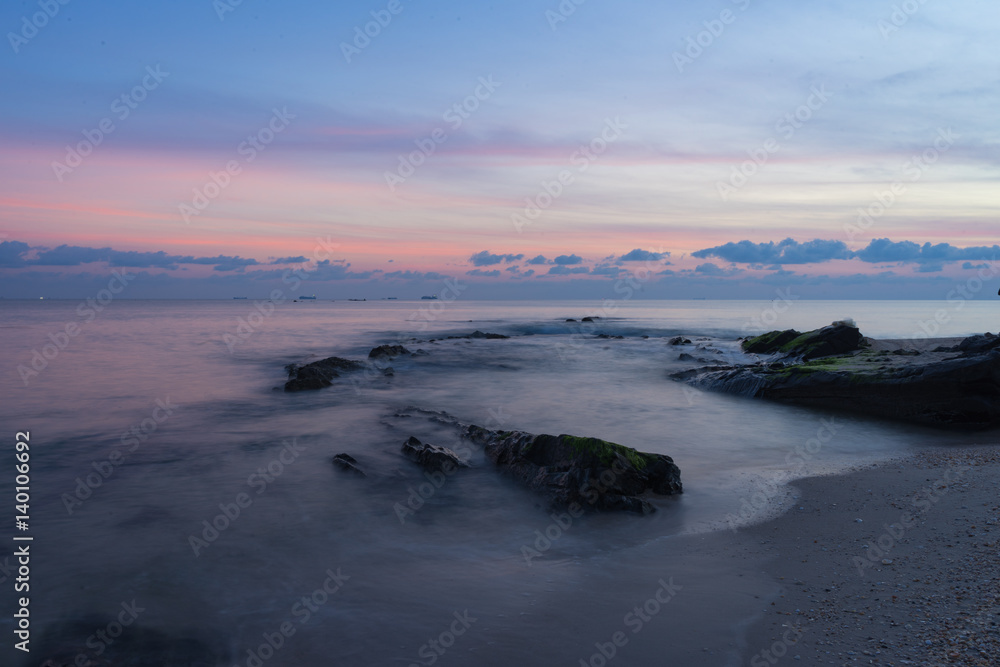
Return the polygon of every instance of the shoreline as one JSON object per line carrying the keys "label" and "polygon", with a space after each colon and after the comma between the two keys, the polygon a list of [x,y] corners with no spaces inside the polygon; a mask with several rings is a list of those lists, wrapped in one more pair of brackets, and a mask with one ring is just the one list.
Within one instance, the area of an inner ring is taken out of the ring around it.
{"label": "shoreline", "polygon": [[762,600],[757,616],[748,624],[743,665],[771,665],[798,660],[800,664],[951,665],[990,665],[1000,653],[1000,548],[1000,501],[995,491],[1000,484],[1000,448],[984,445],[929,450],[837,476],[809,477],[791,483],[800,494],[793,508],[776,519],[736,530],[738,542],[761,556],[752,563],[777,584],[779,590],[772,598]]}

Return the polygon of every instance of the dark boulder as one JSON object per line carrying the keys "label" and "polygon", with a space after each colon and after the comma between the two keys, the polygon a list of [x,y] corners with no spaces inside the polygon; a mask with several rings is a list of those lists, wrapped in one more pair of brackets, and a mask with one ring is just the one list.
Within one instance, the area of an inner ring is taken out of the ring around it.
{"label": "dark boulder", "polygon": [[952,350],[963,353],[963,356],[970,356],[987,352],[1000,346],[1000,337],[988,332],[984,334],[974,335],[966,338]]}
{"label": "dark boulder", "polygon": [[805,361],[835,355],[844,354],[862,349],[865,344],[864,338],[857,327],[847,323],[838,322],[829,326],[801,334],[794,330],[776,331],[743,341],[742,347],[745,352],[760,354],[780,353],[789,358],[797,358]]}
{"label": "dark boulder", "polygon": [[783,331],[774,331],[755,337],[743,341],[742,348],[746,353],[761,354],[771,354],[779,351],[781,347],[789,343],[802,335],[801,332],[791,329]]}
{"label": "dark boulder", "polygon": [[687,345],[692,344],[692,340],[682,337],[684,336],[677,336],[669,340],[669,345],[677,346],[680,345]]}
{"label": "dark boulder", "polygon": [[360,370],[365,367],[364,363],[335,357],[332,357],[304,365],[293,364],[286,366],[290,379],[284,385],[285,392],[292,392],[308,390],[316,390],[331,386],[333,379],[340,377],[342,373]]}
{"label": "dark boulder", "polygon": [[411,354],[408,349],[401,345],[382,345],[372,349],[369,353],[368,358],[371,359],[391,359],[400,356]]}
{"label": "dark boulder", "polygon": [[340,469],[360,477],[367,477],[367,475],[360,467],[357,460],[353,457],[345,453],[341,453],[334,456],[332,460],[333,464]]}
{"label": "dark boulder", "polygon": [[449,474],[458,468],[468,467],[468,464],[449,448],[422,442],[416,438],[411,436],[403,445],[401,449],[402,453],[426,469],[432,471],[441,471]]}
{"label": "dark boulder", "polygon": [[483,445],[487,458],[501,469],[532,489],[545,494],[553,504],[564,507],[575,505],[584,510],[623,510],[642,513],[655,512],[655,507],[641,496],[648,492],[663,495],[682,493],[680,471],[669,456],[639,452],[631,448],[598,439],[565,435],[538,435],[517,431],[492,431],[473,425],[465,428],[465,436]]}

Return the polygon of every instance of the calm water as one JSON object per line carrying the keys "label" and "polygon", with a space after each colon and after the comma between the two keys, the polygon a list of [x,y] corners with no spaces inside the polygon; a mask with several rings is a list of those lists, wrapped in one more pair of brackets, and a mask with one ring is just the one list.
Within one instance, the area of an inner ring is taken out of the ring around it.
{"label": "calm water", "polygon": [[[141,627],[205,640],[223,664],[248,665],[248,653],[287,622],[297,631],[265,665],[403,665],[432,664],[575,664],[593,652],[593,640],[577,635],[563,620],[614,606],[616,600],[586,595],[589,580],[606,576],[608,562],[644,567],[654,546],[677,535],[719,528],[763,493],[778,507],[790,501],[771,481],[838,469],[935,445],[987,442],[992,434],[961,435],[697,392],[669,380],[668,374],[692,364],[677,360],[680,351],[704,358],[735,358],[738,336],[774,328],[812,329],[842,318],[854,318],[864,334],[877,337],[960,336],[999,328],[997,306],[987,302],[848,302],[629,302],[612,312],[587,302],[307,302],[279,304],[266,318],[253,317],[255,301],[224,302],[115,301],[91,321],[76,301],[0,302],[4,438],[30,429],[32,446],[32,625],[36,632],[79,619],[113,620],[123,602],[138,601]],[[530,565],[521,551],[553,522],[538,498],[494,474],[478,449],[460,441],[453,429],[433,419],[432,411],[444,411],[466,422],[527,431],[595,436],[673,457],[683,472],[684,496],[656,501],[661,510],[650,516],[591,516],[578,520]],[[285,364],[335,355],[362,360],[373,345],[398,341],[429,354],[393,361],[393,377],[372,376],[317,392],[284,394]],[[468,450],[474,467],[445,481],[416,512],[400,517],[399,509],[427,479],[398,452],[408,436]],[[478,620],[442,654],[426,647],[466,609]],[[810,441],[831,417],[837,429],[804,466],[785,463],[790,452]],[[205,540],[204,526],[241,497],[245,505],[213,541],[192,546],[192,535]],[[371,474],[364,481],[340,474],[328,461],[340,451],[354,455]],[[340,568],[342,588],[321,603],[300,604]],[[440,340],[478,330],[511,335],[509,340]],[[706,349],[671,347],[664,338],[684,334]],[[13,469],[5,464],[0,497],[13,498]],[[721,651],[701,664],[738,664],[737,653]],[[53,357],[23,379],[36,351]],[[563,321],[595,314],[607,317],[591,326]],[[252,334],[239,339],[239,318],[252,322]],[[73,338],[59,336],[71,322],[80,328]],[[597,339],[599,333],[625,336],[624,340]],[[74,638],[84,651],[87,634]],[[686,638],[663,636],[675,646]],[[739,640],[719,637],[720,647]]]}

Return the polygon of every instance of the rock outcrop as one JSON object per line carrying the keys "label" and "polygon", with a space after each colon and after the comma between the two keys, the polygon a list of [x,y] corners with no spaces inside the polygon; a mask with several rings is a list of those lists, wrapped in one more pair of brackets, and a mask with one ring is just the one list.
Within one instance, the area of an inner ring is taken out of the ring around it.
{"label": "rock outcrop", "polygon": [[565,435],[539,435],[518,431],[491,431],[478,426],[465,426],[465,436],[484,446],[486,457],[500,469],[534,490],[543,493],[556,505],[564,507],[577,506],[583,510],[623,510],[642,513],[655,511],[653,505],[641,496],[649,492],[661,495],[682,493],[680,471],[669,456],[639,452],[631,448],[598,439]]}
{"label": "rock outcrop", "polygon": [[775,331],[743,341],[742,345],[744,352],[760,354],[780,354],[786,357],[800,359],[804,361],[833,355],[844,354],[862,349],[866,342],[856,325],[841,322],[837,322],[829,326],[805,333],[793,330]]}
{"label": "rock outcrop", "polygon": [[333,379],[340,377],[342,373],[360,370],[364,368],[365,364],[356,361],[333,357],[303,365],[293,364],[286,366],[290,379],[284,385],[285,392],[293,392],[309,390],[316,390],[331,386]]}
{"label": "rock outcrop", "polygon": [[957,346],[920,351],[911,347],[890,350],[881,341],[872,341],[883,349],[861,349],[860,335],[854,327],[833,326],[789,339],[785,332],[772,332],[770,340],[752,339],[744,343],[744,349],[770,349],[781,356],[766,363],[686,370],[672,376],[699,388],[832,410],[845,410],[909,422],[949,427],[986,428],[1000,425],[1000,338],[991,334],[969,337]]}

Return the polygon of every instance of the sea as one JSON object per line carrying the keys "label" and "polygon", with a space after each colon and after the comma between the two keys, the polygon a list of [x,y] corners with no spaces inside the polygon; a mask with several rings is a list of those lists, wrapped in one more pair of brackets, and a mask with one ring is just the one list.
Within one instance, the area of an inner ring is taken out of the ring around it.
{"label": "sea", "polygon": [[[995,442],[996,433],[959,433],[695,390],[669,376],[705,363],[746,361],[737,339],[775,329],[809,330],[850,318],[869,337],[912,340],[970,335],[1000,328],[998,306],[990,301],[640,301],[478,302],[459,299],[414,301],[237,300],[0,301],[4,462],[0,469],[0,496],[7,503],[0,571],[4,664],[241,665],[623,665],[647,663],[613,638],[643,631],[647,648],[663,645],[663,664],[747,665],[746,618],[721,613],[738,590],[671,599],[672,609],[703,615],[712,631],[690,636],[681,625],[630,614],[635,604],[683,582],[672,570],[670,545],[772,517],[795,506],[790,480],[831,474],[937,447]],[[454,420],[500,430],[591,436],[672,457],[681,470],[684,494],[657,498],[653,514],[564,514],[494,469],[477,446],[462,439]],[[365,361],[373,346],[399,343],[415,354],[380,362],[319,391],[285,393],[286,366],[334,356]],[[450,475],[427,475],[399,451],[410,436],[456,450],[471,466]],[[24,620],[15,617],[21,596],[29,598],[31,654],[13,648]],[[15,441],[30,441],[29,473],[17,480]],[[355,458],[367,477],[349,474],[330,463],[341,452]],[[18,590],[18,550],[30,546],[30,573]],[[28,488],[24,512],[19,513],[15,486]],[[468,337],[476,330],[509,338]]]}

